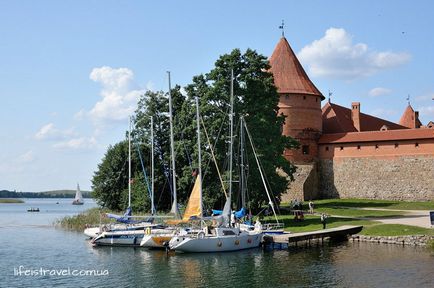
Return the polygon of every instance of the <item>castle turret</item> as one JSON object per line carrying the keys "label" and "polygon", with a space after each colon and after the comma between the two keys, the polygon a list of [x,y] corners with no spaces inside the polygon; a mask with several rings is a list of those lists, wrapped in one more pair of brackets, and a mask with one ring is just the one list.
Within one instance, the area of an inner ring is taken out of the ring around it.
{"label": "castle turret", "polygon": [[287,150],[283,153],[287,159],[295,163],[308,163],[317,158],[318,152],[318,146],[317,142],[322,132],[322,123],[321,100],[326,99],[310,80],[294,53],[285,37],[282,37],[276,47],[270,59],[271,71],[274,76],[274,81],[280,95],[279,108],[279,114],[283,113],[286,117],[282,133],[296,139],[300,144],[299,150]]}

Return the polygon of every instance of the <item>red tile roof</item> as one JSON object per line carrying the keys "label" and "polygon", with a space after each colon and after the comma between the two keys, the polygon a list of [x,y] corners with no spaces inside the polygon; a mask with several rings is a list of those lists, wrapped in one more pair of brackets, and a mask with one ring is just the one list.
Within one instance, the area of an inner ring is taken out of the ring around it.
{"label": "red tile roof", "polygon": [[[333,103],[327,102],[325,106],[322,109],[323,134],[339,133],[358,132],[354,126],[351,116],[351,109],[343,107]],[[379,131],[385,124],[389,130],[402,129],[408,128],[386,120],[362,113],[360,113],[360,127],[361,131]]]}
{"label": "red tile roof", "polygon": [[405,110],[403,114],[400,119],[399,124],[406,127],[411,128],[417,128],[421,126],[422,126],[422,124],[417,117],[416,122],[415,121],[415,112],[411,106],[410,103]]}
{"label": "red tile roof", "polygon": [[287,41],[286,38],[282,37],[276,47],[270,59],[270,70],[273,74],[275,83],[279,93],[294,93],[316,95],[321,96],[322,100],[326,99],[310,80]]}
{"label": "red tile roof", "polygon": [[389,141],[407,140],[430,139],[434,139],[434,129],[403,129],[401,130],[373,131],[365,132],[336,133],[334,134],[323,134],[319,140],[319,144],[338,143],[370,142]]}

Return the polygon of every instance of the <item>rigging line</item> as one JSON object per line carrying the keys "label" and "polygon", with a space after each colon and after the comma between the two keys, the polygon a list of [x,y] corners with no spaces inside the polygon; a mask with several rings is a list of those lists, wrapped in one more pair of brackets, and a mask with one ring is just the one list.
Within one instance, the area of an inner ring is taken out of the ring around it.
{"label": "rigging line", "polygon": [[[224,118],[222,120],[221,127],[220,125],[219,131],[216,138],[215,139],[214,146],[212,147],[216,147],[218,140],[219,139],[220,139],[221,132],[222,132],[226,117],[228,113],[222,115],[224,115]],[[203,178],[204,178],[206,177],[207,173],[210,163],[211,159],[209,159],[205,167],[203,174],[204,174]],[[201,179],[203,180],[205,179]]]}
{"label": "rigging line", "polygon": [[212,158],[214,161],[215,165],[219,178],[220,182],[222,186],[222,188],[226,198],[228,197],[226,192],[221,174],[214,154],[213,147],[210,142],[210,141],[205,125],[202,117],[200,117],[205,134],[209,145],[210,145],[210,149],[212,157]]}
{"label": "rigging line", "polygon": [[257,163],[261,178],[263,182],[269,201],[269,203],[272,209],[277,223],[279,223],[274,207],[274,203],[272,200],[269,192],[264,179],[263,171],[262,171],[258,156],[257,155],[250,133],[250,132],[248,129],[245,121],[243,121],[244,126],[246,130],[251,146]]}
{"label": "rigging line", "polygon": [[137,144],[139,143],[134,143],[136,144],[136,148],[138,152],[142,168],[144,176],[146,187],[147,185],[148,193],[148,194],[151,199],[151,191],[150,186],[146,172],[146,170],[143,161],[139,145]]}

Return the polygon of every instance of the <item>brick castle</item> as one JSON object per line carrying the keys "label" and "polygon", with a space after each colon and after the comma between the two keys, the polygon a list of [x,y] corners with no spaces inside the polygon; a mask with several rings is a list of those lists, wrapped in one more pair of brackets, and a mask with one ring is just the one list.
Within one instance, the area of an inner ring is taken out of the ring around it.
{"label": "brick castle", "polygon": [[287,191],[282,197],[282,201],[288,201],[292,199],[349,198],[386,199],[393,200],[434,200],[434,125],[432,121],[423,126],[419,119],[418,114],[409,103],[398,124],[386,120],[362,113],[360,102],[353,102],[349,109],[328,101],[321,109],[321,101],[326,99],[310,80],[285,37],[281,37],[270,59],[271,71],[274,76],[274,81],[280,95],[279,112],[287,116],[282,133],[298,140],[300,144],[300,149],[284,151],[284,156],[297,166],[295,181],[290,184]]}

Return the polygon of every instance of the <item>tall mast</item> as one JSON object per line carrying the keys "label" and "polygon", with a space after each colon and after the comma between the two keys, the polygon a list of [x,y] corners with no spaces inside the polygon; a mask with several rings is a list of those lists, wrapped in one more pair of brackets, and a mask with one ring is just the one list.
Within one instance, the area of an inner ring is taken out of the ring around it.
{"label": "tall mast", "polygon": [[198,158],[198,173],[197,177],[200,177],[199,186],[199,190],[200,198],[199,203],[201,211],[201,217],[203,216],[202,189],[202,178],[201,159],[201,148],[200,129],[200,124],[199,105],[199,99],[196,95],[195,99],[196,101],[196,110],[197,126],[197,130]]}
{"label": "tall mast", "polygon": [[173,201],[172,208],[171,212],[175,214],[175,218],[179,218],[178,207],[177,202],[176,181],[175,157],[174,146],[173,125],[172,103],[171,88],[171,84],[170,71],[167,71],[168,75],[169,91],[169,110],[170,132],[170,137],[172,168],[172,177],[173,197]]}
{"label": "tall mast", "polygon": [[245,181],[244,156],[244,139],[245,141],[244,137],[243,122],[244,120],[242,116],[240,118],[240,169],[240,188],[241,198],[242,208],[246,208],[246,190]]}
{"label": "tall mast", "polygon": [[128,170],[129,168],[128,177],[128,207],[131,207],[131,115],[129,118],[129,123],[128,142]]}
{"label": "tall mast", "polygon": [[151,213],[153,216],[155,212],[154,199],[154,141],[153,126],[154,128],[153,122],[153,118],[151,115],[150,119],[150,123],[151,127],[150,132],[151,130]]}
{"label": "tall mast", "polygon": [[[234,78],[233,73],[233,69],[231,69],[231,74],[230,95],[230,112],[229,116],[230,122],[230,139],[229,160],[229,193],[228,199],[230,207],[229,208],[231,207],[232,183],[232,168],[233,162],[232,164],[233,146],[233,101],[234,103],[233,95],[234,91],[233,90],[233,82]],[[229,214],[231,213],[231,209],[229,209]],[[229,215],[229,219],[231,219],[231,215]]]}

